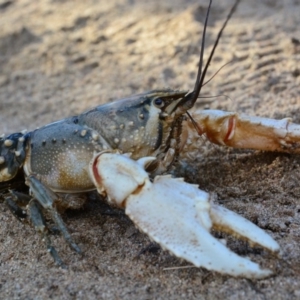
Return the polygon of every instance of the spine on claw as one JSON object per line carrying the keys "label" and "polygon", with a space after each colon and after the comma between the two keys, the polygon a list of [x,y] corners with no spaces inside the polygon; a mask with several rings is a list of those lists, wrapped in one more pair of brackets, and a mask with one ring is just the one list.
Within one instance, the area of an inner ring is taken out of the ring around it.
{"label": "spine on claw", "polygon": [[22,166],[25,160],[26,156],[26,146],[30,133],[20,132],[18,133],[14,133],[7,136],[1,136],[0,139],[0,182],[8,181],[14,177]]}
{"label": "spine on claw", "polygon": [[[247,148],[270,151],[293,152],[300,153],[300,125],[290,122],[293,121],[289,118],[278,120],[259,117],[252,117],[241,114],[241,115],[231,112],[226,112],[218,110],[205,110],[192,115],[197,124],[199,134],[206,134],[207,137],[211,142],[222,145],[239,148]],[[189,127],[194,126],[190,122]]]}

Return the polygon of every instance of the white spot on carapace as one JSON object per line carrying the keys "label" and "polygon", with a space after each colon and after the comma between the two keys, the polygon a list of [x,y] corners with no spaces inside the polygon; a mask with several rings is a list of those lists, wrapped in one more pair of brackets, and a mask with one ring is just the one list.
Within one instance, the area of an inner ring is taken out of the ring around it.
{"label": "white spot on carapace", "polygon": [[88,130],[82,130],[80,134],[82,138],[83,137],[86,135],[87,131]]}
{"label": "white spot on carapace", "polygon": [[122,124],[118,127],[120,127],[120,129],[124,129],[125,125],[124,127],[124,124]]}
{"label": "white spot on carapace", "polygon": [[6,181],[12,178],[12,175],[8,172],[8,168],[6,168],[0,171],[0,181]]}
{"label": "white spot on carapace", "polygon": [[133,121],[129,121],[128,124],[128,126],[134,126],[134,122]]}
{"label": "white spot on carapace", "polygon": [[118,144],[119,143],[119,139],[117,138],[115,138],[114,141],[114,143]]}
{"label": "white spot on carapace", "polygon": [[21,154],[21,151],[15,151],[15,154],[18,158]]}
{"label": "white spot on carapace", "polygon": [[22,143],[23,142],[25,141],[24,137],[21,137],[17,140]]}
{"label": "white spot on carapace", "polygon": [[13,141],[9,139],[8,139],[4,141],[4,145],[7,147],[10,147],[13,143]]}
{"label": "white spot on carapace", "polygon": [[99,135],[95,132],[92,132],[92,138],[95,142],[96,141],[99,139]]}
{"label": "white spot on carapace", "polygon": [[0,156],[0,164],[2,164],[6,161],[5,160],[3,156]]}

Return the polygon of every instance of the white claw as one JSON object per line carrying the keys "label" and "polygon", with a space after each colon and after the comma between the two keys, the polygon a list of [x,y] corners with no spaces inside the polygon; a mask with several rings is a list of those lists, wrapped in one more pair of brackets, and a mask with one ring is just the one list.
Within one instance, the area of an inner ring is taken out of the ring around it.
{"label": "white claw", "polygon": [[178,257],[183,258],[197,266],[222,273],[250,278],[262,278],[270,275],[272,271],[261,269],[258,264],[239,256],[226,247],[223,241],[217,239],[210,234],[211,227],[215,227],[219,229],[247,239],[252,243],[260,245],[274,252],[279,251],[279,246],[268,234],[249,221],[227,209],[211,203],[209,193],[199,190],[197,186],[169,176],[157,176],[152,184],[143,168],[151,159],[145,158],[136,162],[127,157],[119,154],[104,153],[98,155],[91,163],[90,174],[99,192],[105,191],[112,202],[121,207],[125,207],[125,212],[141,230],[163,247]]}
{"label": "white claw", "polygon": [[90,165],[90,171],[91,177],[99,193],[106,194],[113,203],[119,207],[124,207],[124,202],[139,186],[144,184],[145,180],[148,179],[148,175],[141,165],[135,161],[130,159],[127,155],[114,154],[102,152],[94,157]]}
{"label": "white claw", "polygon": [[279,252],[280,250],[278,243],[271,238],[267,233],[257,226],[251,222],[235,213],[223,207],[213,204],[212,203],[210,214],[212,221],[215,227],[219,227],[223,229],[222,230],[247,239],[252,244],[256,244],[268,249],[273,252]]}

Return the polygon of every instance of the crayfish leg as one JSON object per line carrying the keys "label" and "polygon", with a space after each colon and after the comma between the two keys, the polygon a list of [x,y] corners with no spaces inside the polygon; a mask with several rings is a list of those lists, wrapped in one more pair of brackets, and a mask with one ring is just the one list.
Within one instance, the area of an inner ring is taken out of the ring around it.
{"label": "crayfish leg", "polygon": [[12,190],[9,190],[9,196],[5,197],[5,202],[9,209],[16,218],[21,222],[27,219],[28,215],[27,214],[23,208],[27,206],[31,200],[32,199],[29,195]]}
{"label": "crayfish leg", "polygon": [[44,219],[41,205],[34,199],[29,203],[28,208],[30,219],[33,224],[36,231],[37,232],[41,235],[42,239],[45,243],[47,250],[53,258],[56,264],[61,267],[64,268],[66,267],[61,259],[58,254],[56,250],[52,245],[45,219]]}
{"label": "crayfish leg", "polygon": [[58,228],[62,234],[64,238],[71,248],[78,253],[81,253],[81,249],[78,246],[73,240],[61,217],[57,211],[54,204],[58,200],[58,196],[53,192],[49,188],[43,184],[35,177],[35,176],[31,175],[27,177],[26,181],[29,185],[34,197],[43,208],[48,212]]}
{"label": "crayfish leg", "polygon": [[51,242],[50,235],[51,232],[49,230],[44,217],[43,214],[41,205],[33,198],[25,194],[18,192],[14,191],[10,191],[10,196],[5,197],[5,202],[9,209],[18,220],[22,222],[29,219],[34,227],[36,232],[40,235],[42,239],[45,243],[47,250],[53,258],[56,264],[61,267],[65,269],[65,266]]}

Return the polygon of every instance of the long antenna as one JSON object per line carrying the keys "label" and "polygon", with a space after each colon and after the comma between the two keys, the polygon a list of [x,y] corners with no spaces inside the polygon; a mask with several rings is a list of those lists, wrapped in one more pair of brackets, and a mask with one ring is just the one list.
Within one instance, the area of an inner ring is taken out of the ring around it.
{"label": "long antenna", "polygon": [[197,89],[198,89],[198,84],[197,84],[201,79],[203,60],[205,44],[206,31],[209,14],[212,1],[213,0],[210,0],[206,15],[203,32],[202,36],[202,40],[200,54],[198,70],[197,77],[195,84],[194,91]]}
{"label": "long antenna", "polygon": [[206,14],[205,19],[203,31],[202,36],[202,40],[200,54],[198,70],[197,77],[193,93],[198,93],[197,97],[197,99],[200,92],[201,88],[198,83],[202,80],[203,75],[202,74],[202,69],[204,52],[205,44],[205,40],[207,24],[209,14],[212,1],[213,0],[210,0],[209,3]]}
{"label": "long antenna", "polygon": [[216,40],[207,62],[204,68],[203,72],[202,73],[202,69],[204,50],[205,42],[205,38],[207,23],[208,18],[212,0],[210,0],[208,8],[206,15],[205,23],[202,38],[201,49],[200,53],[199,66],[196,80],[194,90],[185,97],[183,98],[183,102],[186,102],[182,105],[187,109],[190,109],[195,103],[200,93],[205,77],[208,67],[209,66],[217,46],[224,30],[228,22],[232,16],[236,9],[240,1],[241,0],[237,0],[231,9],[222,27],[219,32]]}

